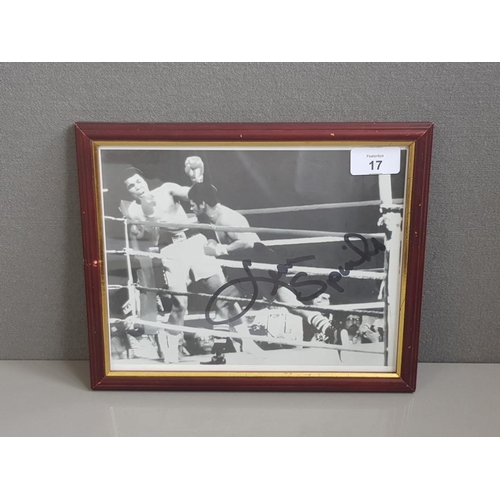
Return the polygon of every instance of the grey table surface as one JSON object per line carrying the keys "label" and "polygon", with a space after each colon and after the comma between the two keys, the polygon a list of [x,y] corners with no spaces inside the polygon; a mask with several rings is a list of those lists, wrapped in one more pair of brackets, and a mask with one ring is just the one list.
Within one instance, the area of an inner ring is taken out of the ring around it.
{"label": "grey table surface", "polygon": [[414,394],[312,393],[172,392],[93,391],[89,390],[89,367],[86,361],[0,361],[0,436],[500,436],[500,364],[420,364],[417,390]]}

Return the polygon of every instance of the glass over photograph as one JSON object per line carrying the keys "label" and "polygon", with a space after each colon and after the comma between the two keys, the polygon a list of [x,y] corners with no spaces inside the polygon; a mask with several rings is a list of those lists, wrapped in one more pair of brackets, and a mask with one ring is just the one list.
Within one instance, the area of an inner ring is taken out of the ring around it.
{"label": "glass over photograph", "polygon": [[155,146],[98,146],[99,189],[104,245],[106,312],[105,352],[111,372],[185,372],[257,371],[297,372],[395,372],[401,355],[400,316],[401,293],[404,276],[403,256],[405,195],[408,181],[408,146],[386,147],[397,158],[391,173],[387,174],[376,154],[366,157],[366,165],[359,171],[353,159],[364,146],[166,144]]}

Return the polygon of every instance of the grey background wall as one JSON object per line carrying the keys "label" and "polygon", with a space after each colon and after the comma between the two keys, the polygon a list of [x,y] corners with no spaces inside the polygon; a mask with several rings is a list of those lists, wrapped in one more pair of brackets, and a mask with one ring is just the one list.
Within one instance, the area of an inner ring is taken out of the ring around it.
{"label": "grey background wall", "polygon": [[420,361],[443,362],[500,362],[499,284],[500,261],[498,257],[500,206],[497,193],[500,180],[498,144],[500,124],[500,64],[293,63],[273,64],[44,64],[0,63],[0,359],[87,359],[87,347],[79,207],[73,123],[77,121],[433,121],[435,128],[420,354]]}

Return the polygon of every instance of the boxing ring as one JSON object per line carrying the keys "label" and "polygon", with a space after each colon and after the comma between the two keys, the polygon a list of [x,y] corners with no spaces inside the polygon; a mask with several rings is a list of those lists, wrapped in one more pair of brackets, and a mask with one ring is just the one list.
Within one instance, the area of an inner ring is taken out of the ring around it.
{"label": "boxing ring", "polygon": [[[293,340],[288,338],[257,335],[244,335],[240,332],[144,320],[140,316],[138,305],[140,292],[153,292],[157,295],[199,297],[209,300],[214,296],[210,293],[185,291],[144,286],[134,282],[132,260],[134,256],[161,259],[160,253],[135,250],[130,247],[128,226],[132,224],[169,229],[173,231],[190,229],[286,236],[282,239],[261,240],[262,244],[268,247],[296,246],[327,243],[338,244],[344,243],[344,233],[328,231],[261,227],[232,227],[198,223],[170,223],[158,221],[132,221],[128,219],[105,216],[106,220],[123,223],[125,246],[124,250],[106,250],[107,255],[124,255],[126,260],[127,285],[109,285],[108,290],[128,289],[131,314],[126,319],[109,317],[110,327],[119,323],[154,328],[159,336],[176,337],[183,333],[192,333],[201,338],[214,337],[236,339],[293,347],[337,351],[341,361],[341,352],[363,353],[383,359],[383,367],[393,363],[396,353],[390,354],[389,342],[393,342],[396,331],[396,312],[399,307],[399,280],[394,278],[399,275],[401,252],[402,200],[393,200],[390,177],[382,174],[379,178],[380,200],[239,210],[242,215],[260,215],[280,213],[379,206],[380,215],[377,226],[381,227],[381,233],[356,233],[361,236],[382,242],[385,247],[383,269],[352,269],[341,279],[374,280],[380,283],[378,300],[374,302],[343,304],[325,306],[291,303],[225,295],[218,295],[217,300],[247,304],[251,302],[263,306],[285,308],[288,312],[299,309],[319,312],[323,314],[348,313],[382,319],[384,324],[383,341],[370,350],[356,346],[365,344],[340,345],[314,341]],[[302,273],[312,276],[329,276],[335,269],[330,268],[294,265],[283,272],[279,271],[281,276],[287,277]],[[277,271],[276,264],[252,261],[250,269],[262,271]],[[218,258],[218,262],[223,269],[242,268],[242,262]],[[187,313],[185,320],[202,319],[205,315],[195,315]]]}

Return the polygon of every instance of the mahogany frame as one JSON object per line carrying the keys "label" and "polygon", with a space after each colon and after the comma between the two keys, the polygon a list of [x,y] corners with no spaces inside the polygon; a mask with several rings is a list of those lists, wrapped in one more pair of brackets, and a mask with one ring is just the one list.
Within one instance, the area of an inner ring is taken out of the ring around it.
{"label": "mahogany frame", "polygon": [[[225,390],[248,391],[332,391],[413,392],[416,387],[418,351],[430,171],[433,128],[430,123],[188,123],[75,123],[81,211],[89,348],[91,383],[92,389],[147,390]],[[115,376],[106,371],[104,339],[108,326],[103,324],[103,299],[102,288],[104,268],[101,258],[102,239],[101,222],[97,201],[95,144],[104,141],[142,141],[158,143],[162,141],[239,142],[290,142],[319,141],[331,146],[339,142],[405,142],[413,146],[413,180],[411,186],[411,200],[407,242],[406,280],[402,342],[401,367],[399,372],[392,377],[364,376],[359,377],[345,376],[328,377],[320,376],[249,376],[248,372],[230,372],[233,376],[220,376],[216,373],[182,376],[169,377],[152,375],[136,376]]]}

